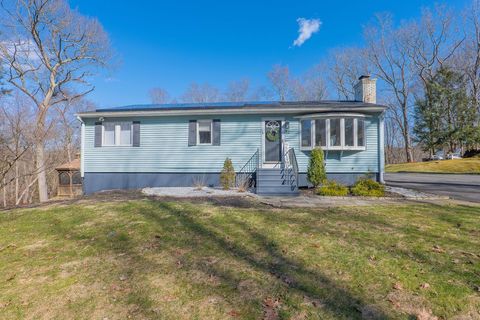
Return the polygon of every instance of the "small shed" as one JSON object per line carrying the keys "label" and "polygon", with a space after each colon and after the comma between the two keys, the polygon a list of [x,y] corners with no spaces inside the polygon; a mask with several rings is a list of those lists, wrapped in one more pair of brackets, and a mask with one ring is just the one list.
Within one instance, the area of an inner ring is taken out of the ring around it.
{"label": "small shed", "polygon": [[58,183],[57,196],[63,196],[74,197],[82,194],[82,180],[80,172],[80,160],[78,158],[72,161],[55,168],[58,174]]}

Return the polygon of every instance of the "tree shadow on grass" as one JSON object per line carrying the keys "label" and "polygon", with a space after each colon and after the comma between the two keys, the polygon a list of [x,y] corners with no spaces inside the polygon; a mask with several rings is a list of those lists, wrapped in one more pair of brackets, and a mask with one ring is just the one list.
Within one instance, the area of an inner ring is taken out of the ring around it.
{"label": "tree shadow on grass", "polygon": [[[205,222],[198,218],[198,209],[176,206],[171,203],[157,202],[153,205],[160,210],[172,214],[182,227],[186,229],[198,240],[191,242],[192,250],[202,250],[198,246],[212,245],[221,250],[220,254],[225,254],[248,265],[255,270],[271,276],[289,292],[300,294],[310,301],[319,301],[324,312],[339,318],[352,319],[362,319],[362,310],[369,308],[367,302],[363,301],[360,297],[353,294],[317,270],[310,269],[300,261],[286,257],[275,241],[269,239],[267,235],[256,231],[248,225],[236,219],[228,220],[245,234],[246,238],[233,241],[211,227],[207,226]],[[241,279],[232,276],[232,272],[225,272],[211,265],[207,271],[214,274],[232,286],[237,286]],[[140,210],[140,214],[156,224],[163,224],[164,220],[160,218],[156,210]],[[389,317],[381,310],[377,309],[374,313],[374,319],[385,319]],[[256,249],[249,249],[241,243],[256,243]],[[262,297],[256,297],[260,300],[258,304],[262,302]]]}
{"label": "tree shadow on grass", "polygon": [[[479,224],[472,221],[472,217],[477,217],[480,210],[470,207],[456,207],[456,214],[450,212],[443,206],[429,205],[428,208],[420,208],[421,214],[425,216],[425,229],[419,229],[417,221],[408,222],[400,221],[396,223],[388,215],[376,214],[365,214],[369,208],[362,209],[358,212],[341,209],[321,211],[309,209],[305,209],[302,216],[294,215],[290,217],[284,217],[283,220],[294,228],[299,229],[306,233],[319,233],[327,235],[333,239],[341,239],[348,238],[349,243],[365,251],[372,250],[386,254],[394,260],[399,259],[410,260],[447,277],[453,274],[467,286],[474,287],[475,274],[473,268],[464,268],[454,259],[463,256],[464,252],[476,247],[475,238],[472,233]],[[265,215],[265,219],[273,224],[276,217]],[[463,233],[463,239],[452,233],[457,231]],[[471,255],[466,258],[466,263],[470,263]],[[403,247],[399,245],[399,241],[408,245]],[[317,223],[323,219],[326,223]],[[435,225],[440,224],[440,231]],[[462,222],[460,227],[456,224]]]}

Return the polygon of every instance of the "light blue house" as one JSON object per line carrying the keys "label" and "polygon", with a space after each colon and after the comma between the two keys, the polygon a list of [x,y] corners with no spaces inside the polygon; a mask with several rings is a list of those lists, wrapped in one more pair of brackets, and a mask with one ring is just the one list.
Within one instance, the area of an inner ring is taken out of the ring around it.
{"label": "light blue house", "polygon": [[375,91],[375,80],[368,77],[361,77],[356,88],[356,101],[206,103],[200,104],[141,105],[98,110],[77,114],[81,122],[81,171],[85,194],[111,189],[133,189],[150,186],[191,186],[200,179],[207,185],[218,186],[220,172],[227,157],[231,159],[237,173],[237,183],[249,182],[259,194],[296,194],[299,187],[308,186],[306,175],[309,157],[312,148],[320,145],[325,152],[326,166],[328,177],[349,185],[359,178],[369,174],[382,183],[384,170],[383,123],[384,106],[376,104]]}

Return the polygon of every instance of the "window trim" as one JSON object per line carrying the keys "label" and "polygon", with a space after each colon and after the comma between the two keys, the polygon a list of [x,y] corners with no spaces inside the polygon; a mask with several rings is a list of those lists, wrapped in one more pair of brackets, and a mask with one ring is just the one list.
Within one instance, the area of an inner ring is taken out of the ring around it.
{"label": "window trim", "polygon": [[[202,119],[196,121],[196,131],[197,145],[213,145],[213,119]],[[200,138],[200,122],[207,123],[205,122],[209,122],[210,126],[210,143],[201,143]]]}
{"label": "window trim", "polygon": [[[102,123],[102,147],[132,147],[133,145],[133,121],[106,121]],[[121,140],[121,123],[129,123],[130,125],[130,144],[120,144]],[[113,123],[114,125],[114,144],[106,144],[105,141],[105,123]]]}
{"label": "window trim", "polygon": [[[323,150],[340,151],[362,151],[366,150],[366,126],[364,121],[363,132],[363,138],[364,146],[358,146],[358,119],[365,121],[365,117],[360,117],[355,115],[349,116],[343,115],[339,116],[335,116],[331,115],[330,117],[322,117],[318,116],[309,118],[299,118],[300,126],[299,136],[300,142],[300,150],[305,151],[310,151],[316,147],[316,131],[315,120],[321,119],[325,119],[325,136],[326,146],[320,146]],[[330,146],[330,119],[340,119],[340,138],[341,146]],[[353,118],[354,141],[354,146],[345,146],[345,118]],[[310,146],[302,146],[303,121],[310,121],[311,125],[310,140]]]}

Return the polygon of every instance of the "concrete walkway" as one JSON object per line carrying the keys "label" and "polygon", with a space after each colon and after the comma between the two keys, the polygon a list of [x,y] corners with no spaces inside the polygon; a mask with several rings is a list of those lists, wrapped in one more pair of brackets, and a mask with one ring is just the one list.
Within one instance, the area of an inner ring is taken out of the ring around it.
{"label": "concrete walkway", "polygon": [[370,206],[381,205],[415,203],[424,202],[440,204],[456,203],[459,204],[475,205],[475,203],[467,202],[462,202],[455,200],[449,200],[448,197],[425,193],[408,189],[400,188],[392,188],[386,187],[388,192],[397,194],[397,197],[356,197],[352,196],[344,197],[332,197],[308,195],[292,196],[262,196],[249,192],[240,192],[236,189],[230,190],[225,190],[205,187],[201,189],[190,187],[157,187],[155,188],[144,188],[141,193],[150,196],[173,198],[183,199],[196,198],[200,199],[243,198],[258,202],[275,207],[292,207],[323,208],[349,206]]}
{"label": "concrete walkway", "polygon": [[217,188],[204,187],[200,188],[190,187],[153,187],[142,189],[142,193],[151,196],[158,196],[169,197],[184,198],[225,197],[234,197],[257,196],[249,192],[241,192],[237,189],[225,190]]}

